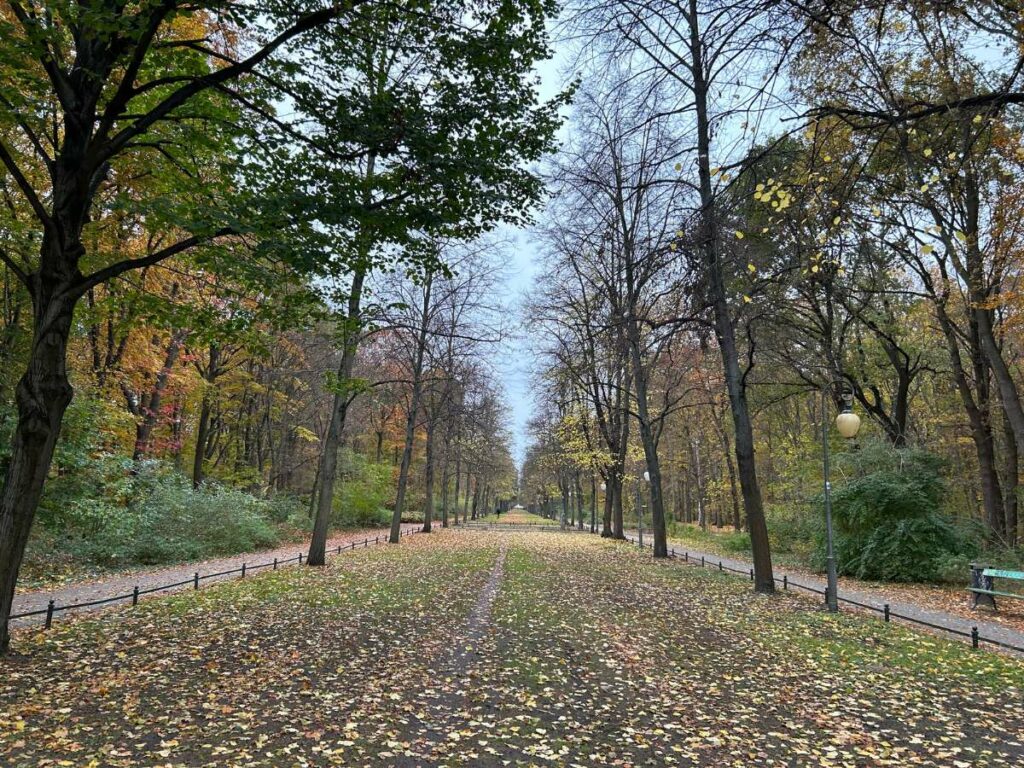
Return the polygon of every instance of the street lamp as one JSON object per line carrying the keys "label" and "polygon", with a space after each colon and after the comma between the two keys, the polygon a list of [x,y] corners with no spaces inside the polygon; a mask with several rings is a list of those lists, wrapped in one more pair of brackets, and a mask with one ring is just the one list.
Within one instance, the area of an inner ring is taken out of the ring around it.
{"label": "street lamp", "polygon": [[[822,434],[824,481],[824,496],[826,531],[826,566],[827,578],[826,601],[829,612],[838,612],[837,581],[837,571],[834,550],[831,499],[829,436],[829,423],[825,416],[828,409],[828,385],[822,387]],[[843,405],[835,420],[836,429],[844,439],[853,439],[860,429],[861,420],[852,410],[853,393],[845,382],[839,382],[842,387],[841,397]]]}

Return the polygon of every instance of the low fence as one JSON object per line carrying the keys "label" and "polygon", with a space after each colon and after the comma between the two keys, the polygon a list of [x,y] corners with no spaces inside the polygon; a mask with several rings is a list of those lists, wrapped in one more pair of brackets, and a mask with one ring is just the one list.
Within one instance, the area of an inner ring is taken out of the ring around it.
{"label": "low fence", "polygon": [[[896,619],[923,626],[970,640],[973,648],[977,649],[983,643],[1019,653],[1024,653],[1024,647],[1008,643],[981,635],[977,626],[972,627],[970,632],[940,625],[915,617],[893,611],[888,602],[879,607],[837,595],[837,602],[844,603],[881,615],[886,623]],[[721,572],[729,572],[746,576],[753,582],[754,572],[753,568],[739,569],[724,565],[720,559],[716,562],[705,555],[691,558],[689,552],[683,550],[682,557],[684,562],[702,567],[710,567]],[[792,587],[820,595],[827,601],[826,590],[798,583],[789,579],[785,573],[782,577],[774,577],[774,581],[787,591]],[[671,547],[668,552],[671,558],[680,558],[679,552]],[[646,549],[654,545],[644,543]],[[636,539],[629,539],[635,543]]]}
{"label": "low fence", "polygon": [[[273,560],[251,564],[244,562],[237,568],[203,574],[197,570],[190,578],[172,583],[146,588],[135,586],[131,592],[93,600],[63,605],[57,605],[54,599],[50,599],[46,608],[10,615],[9,621],[39,616],[45,616],[43,629],[50,629],[55,615],[59,612],[92,607],[130,600],[133,606],[137,605],[140,597],[148,594],[181,588],[189,585],[198,591],[203,581],[239,574],[239,579],[258,570],[268,569],[275,570],[293,563],[302,564],[305,556],[300,551],[297,556],[285,559],[273,558]],[[379,544],[383,541],[387,541],[387,536],[378,535],[372,539],[366,537],[361,543],[357,540],[327,550],[327,554],[339,555],[343,552]],[[410,527],[399,530],[399,536],[420,533],[422,529]]]}
{"label": "low fence", "polygon": [[[889,603],[885,603],[880,607],[837,595],[837,601],[877,614],[887,623],[895,619],[922,626],[969,640],[976,650],[983,643],[1007,650],[1024,654],[1024,647],[981,635],[977,626],[973,626],[969,632],[936,624],[920,618],[893,611]],[[582,530],[568,527],[561,529],[559,525],[536,523],[500,523],[489,521],[467,521],[466,527],[477,529],[541,530],[555,532],[576,532],[597,533],[589,530],[589,525]],[[686,563],[746,576],[754,580],[753,568],[740,569],[725,565],[721,559],[716,561],[704,555],[691,557],[689,552],[669,548],[670,558],[682,559]],[[820,595],[826,600],[826,590],[792,581],[786,573],[773,579],[786,591],[793,588]],[[645,548],[654,548],[646,538],[654,533],[644,528]],[[627,540],[637,543],[635,536],[627,536]]]}

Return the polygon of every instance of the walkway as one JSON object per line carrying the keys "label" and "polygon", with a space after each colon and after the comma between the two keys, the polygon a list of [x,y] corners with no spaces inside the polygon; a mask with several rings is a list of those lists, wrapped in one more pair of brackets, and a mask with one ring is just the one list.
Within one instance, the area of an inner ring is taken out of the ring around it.
{"label": "walkway", "polygon": [[[904,617],[933,625],[934,629],[964,634],[969,637],[973,627],[977,627],[983,646],[988,645],[983,641],[990,640],[1024,649],[1024,632],[1019,631],[985,619],[981,613],[977,619],[968,619],[949,613],[927,609],[910,602],[880,598],[876,595],[844,587],[840,581],[838,597],[883,611],[887,602],[894,621]],[[746,573],[753,567],[749,561],[726,557],[694,549],[684,545],[670,543],[670,549],[680,558],[688,554],[689,560],[699,564],[702,557],[708,567],[730,569]],[[823,578],[816,578],[803,574],[796,576],[776,567],[773,574],[780,583],[784,576],[790,587],[809,589],[824,594],[826,583]],[[650,546],[651,536],[645,531],[644,546]],[[636,544],[636,535],[628,532],[627,538]],[[858,607],[840,603],[840,609]],[[915,626],[922,626],[910,621]]]}
{"label": "walkway", "polygon": [[[12,613],[16,615],[34,611],[44,611],[52,598],[58,608],[64,605],[102,600],[127,594],[126,603],[130,604],[132,591],[137,587],[140,591],[153,590],[152,594],[162,594],[192,588],[194,576],[199,573],[203,587],[212,582],[238,578],[243,563],[249,568],[255,565],[277,561],[295,561],[298,555],[306,556],[308,545],[291,544],[280,548],[176,565],[153,570],[120,573],[95,581],[73,583],[51,590],[29,591],[15,595]],[[390,533],[387,529],[367,529],[347,533],[331,538],[327,545],[328,558],[338,548],[366,542],[372,544],[377,536],[382,540]],[[59,611],[55,615],[55,621],[72,614],[98,610],[109,607],[110,603]],[[27,626],[45,622],[45,613],[12,621],[12,626]],[[402,535],[418,530],[421,526],[417,524],[403,526]],[[165,590],[159,587],[171,584],[176,585]]]}

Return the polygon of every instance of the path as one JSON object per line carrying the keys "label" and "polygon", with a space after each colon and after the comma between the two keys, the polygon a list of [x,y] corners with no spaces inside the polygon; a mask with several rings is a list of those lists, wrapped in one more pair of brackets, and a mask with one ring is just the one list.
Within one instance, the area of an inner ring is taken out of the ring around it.
{"label": "path", "polygon": [[[887,602],[895,620],[902,616],[931,624],[937,629],[963,633],[969,636],[973,627],[977,627],[981,638],[991,640],[1024,649],[1024,633],[992,621],[985,620],[981,614],[978,618],[968,619],[951,613],[926,609],[916,604],[903,600],[883,599],[874,594],[846,587],[840,581],[838,597],[866,605],[881,611]],[[687,552],[690,560],[699,563],[703,556],[708,566],[719,567],[719,563],[725,568],[747,573],[753,566],[749,561],[726,557],[698,550],[682,545],[669,545],[678,557],[683,557]],[[824,593],[826,580],[803,574],[795,576],[782,569],[774,568],[775,579],[780,580],[785,576],[790,587],[804,587]],[[651,536],[645,532],[644,545],[650,546]],[[627,538],[636,544],[636,535],[628,532]],[[840,609],[857,607],[840,603]]]}
{"label": "path", "polygon": [[1019,768],[1024,764],[1024,711],[1014,706],[1024,690],[1024,663],[858,616],[832,621],[817,604],[788,593],[767,601],[742,578],[722,578],[591,536],[465,530],[410,536],[403,546],[359,548],[325,569],[291,568],[273,578],[236,580],[195,599],[152,600],[145,610],[117,611],[108,622],[58,622],[43,642],[16,636],[14,654],[0,661],[0,766],[242,765],[258,768],[304,765],[376,768],[547,766],[676,766],[680,768],[888,766]]}
{"label": "path", "polygon": [[[301,553],[304,557],[308,551],[308,545],[292,544],[276,549],[245,553],[226,557],[187,563],[151,570],[115,574],[102,579],[68,584],[54,589],[26,591],[15,595],[12,614],[19,614],[46,609],[52,598],[57,606],[105,599],[120,595],[130,595],[137,585],[141,591],[154,588],[153,594],[164,594],[190,588],[196,571],[200,574],[203,586],[216,581],[238,578],[239,573],[220,574],[224,571],[238,571],[244,562],[248,567],[255,564],[294,559]],[[327,545],[328,556],[339,547],[387,536],[388,529],[367,529],[347,533],[331,538]],[[112,603],[103,604],[61,611],[55,614],[55,621],[73,614],[108,608]],[[25,626],[44,623],[46,614],[12,620],[12,626]],[[419,524],[403,525],[403,534],[420,529]],[[167,589],[156,589],[163,585],[184,581],[190,582]],[[114,605],[131,604],[129,598]]]}
{"label": "path", "polygon": [[[970,636],[973,627],[977,627],[983,646],[993,647],[995,643],[985,643],[986,639],[1024,649],[1024,632],[987,619],[983,613],[968,618],[954,613],[927,608],[906,599],[880,597],[877,593],[846,587],[840,579],[838,597],[877,609],[873,613],[881,618],[877,611],[883,611],[885,604],[889,605],[891,615],[894,621],[904,617],[915,620],[909,623],[920,628],[929,629],[916,622],[925,622],[934,625],[931,629]],[[719,567],[719,562],[724,569],[748,573],[753,564],[746,560],[733,558],[695,549],[683,544],[677,544],[672,547],[677,556],[682,557],[688,552],[690,560],[699,563],[702,557],[709,566]],[[823,594],[826,584],[824,579],[803,573],[795,575],[777,567],[773,570],[778,581],[785,576],[790,587],[814,590]],[[544,526],[533,524],[508,525],[509,530],[559,530],[557,526]],[[505,523],[499,526],[493,523],[470,523],[469,527],[491,529],[506,528]],[[633,544],[637,542],[636,533],[628,532],[627,537]],[[650,533],[645,531],[645,546],[650,546]],[[854,609],[859,607],[841,603],[841,608]],[[569,529],[569,533],[581,531]]]}

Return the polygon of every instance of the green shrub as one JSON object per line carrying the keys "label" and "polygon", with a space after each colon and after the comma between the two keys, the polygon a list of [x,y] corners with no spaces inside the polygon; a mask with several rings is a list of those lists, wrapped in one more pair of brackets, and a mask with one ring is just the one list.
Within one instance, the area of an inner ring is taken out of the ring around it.
{"label": "green shrub", "polygon": [[82,561],[104,566],[166,563],[248,551],[274,545],[280,537],[273,523],[292,514],[299,502],[284,495],[267,500],[233,489],[210,483],[194,490],[189,480],[159,461],[149,461],[133,467],[131,462],[100,456],[84,471],[56,479],[41,506],[39,522],[53,544]]}
{"label": "green shrub", "polygon": [[746,553],[751,551],[751,541],[749,533],[740,531],[720,534],[717,536],[717,540],[726,552],[735,553]]}
{"label": "green shrub", "polygon": [[[976,550],[976,542],[940,511],[944,485],[940,472],[942,462],[934,455],[918,449],[894,449],[880,444],[840,456],[837,463],[849,479],[833,491],[836,557],[840,572],[859,578],[888,581],[931,581],[939,579],[951,557],[970,554]],[[819,553],[824,551],[823,536],[819,535]]]}
{"label": "green shrub", "polygon": [[794,556],[799,561],[806,563],[813,563],[817,557],[816,544],[823,527],[823,519],[819,509],[808,509],[807,505],[785,504],[776,504],[766,507],[766,515],[769,538],[773,554],[785,554]]}
{"label": "green shrub", "polygon": [[333,521],[335,525],[353,527],[374,527],[390,524],[391,512],[386,508],[394,493],[393,470],[390,464],[376,463],[365,457],[345,449],[341,456],[341,476],[336,484],[333,508]]}

